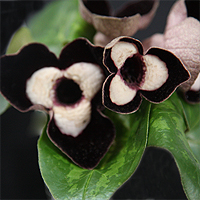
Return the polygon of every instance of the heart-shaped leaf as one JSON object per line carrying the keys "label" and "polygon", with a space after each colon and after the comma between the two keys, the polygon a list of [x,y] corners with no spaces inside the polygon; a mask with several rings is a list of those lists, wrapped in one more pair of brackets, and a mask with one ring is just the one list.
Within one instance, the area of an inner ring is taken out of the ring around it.
{"label": "heart-shaped leaf", "polygon": [[110,112],[106,112],[108,116],[112,117],[117,131],[115,140],[109,151],[97,167],[93,170],[82,169],[74,164],[62,153],[54,146],[48,138],[45,129],[38,143],[39,159],[39,163],[42,176],[54,198],[59,199],[109,199],[112,195],[135,171],[140,161],[146,146],[149,123],[149,117],[150,105],[148,102],[144,101],[141,109],[136,113],[138,114],[124,115],[117,114]]}
{"label": "heart-shaped leaf", "polygon": [[198,110],[199,106],[197,104],[194,108],[191,104],[184,107],[180,99],[175,92],[171,97],[171,98],[164,102],[160,104],[156,105],[152,105],[150,116],[150,124],[149,131],[148,146],[154,146],[163,148],[167,150],[172,154],[174,158],[180,173],[181,179],[185,193],[189,199],[198,199],[200,196],[200,165],[197,159],[194,155],[189,145],[187,140],[185,131],[188,131],[188,128],[193,127],[199,121],[199,117],[197,120],[194,116],[198,117]]}

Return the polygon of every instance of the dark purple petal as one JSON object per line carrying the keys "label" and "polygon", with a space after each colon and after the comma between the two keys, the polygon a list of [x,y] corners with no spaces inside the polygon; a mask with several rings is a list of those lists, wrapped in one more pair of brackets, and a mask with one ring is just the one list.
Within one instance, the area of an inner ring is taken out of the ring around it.
{"label": "dark purple petal", "polygon": [[123,105],[118,105],[112,102],[110,98],[110,84],[115,75],[116,74],[111,74],[106,80],[104,83],[102,92],[103,94],[103,102],[104,106],[111,110],[115,112],[125,114],[132,113],[136,111],[137,111],[142,101],[142,99],[139,93],[137,93],[135,97],[128,103]]}
{"label": "dark purple petal", "polygon": [[173,54],[169,51],[163,49],[155,48],[151,48],[147,53],[147,54],[154,55],[161,59],[162,61],[166,63],[166,67],[168,68],[168,74],[169,74],[168,78],[164,84],[159,88],[157,90],[151,91],[140,91],[143,96],[148,100],[152,102],[161,102],[168,98],[175,90],[180,84],[186,81],[190,78],[190,74],[189,73],[185,68],[180,60]]}
{"label": "dark purple petal", "polygon": [[104,66],[102,62],[103,54],[103,50],[105,50],[101,47],[92,45],[87,39],[79,38],[68,44],[62,51],[59,58],[60,62],[61,69],[65,69],[76,63],[81,62],[86,62],[95,64],[99,65],[102,69],[107,71]]}
{"label": "dark purple petal", "polygon": [[74,137],[67,135],[61,133],[55,123],[54,119],[51,120],[48,127],[48,136],[57,147],[69,157],[70,157],[72,161],[81,167],[88,169],[92,169],[96,167],[111,145],[115,137],[115,130],[113,125],[111,121],[106,117],[105,117],[100,113],[97,110],[93,109],[90,123],[88,125],[78,137]]}
{"label": "dark purple petal", "polygon": [[49,51],[47,47],[41,44],[34,43],[28,45],[21,49],[21,50],[18,54],[10,55],[6,55],[1,57],[1,64],[0,68],[1,74],[0,81],[1,79],[1,92],[10,103],[17,108],[24,111],[30,108],[32,104],[26,95],[26,82],[29,77],[36,71],[44,67],[58,66],[58,61],[55,55]]}

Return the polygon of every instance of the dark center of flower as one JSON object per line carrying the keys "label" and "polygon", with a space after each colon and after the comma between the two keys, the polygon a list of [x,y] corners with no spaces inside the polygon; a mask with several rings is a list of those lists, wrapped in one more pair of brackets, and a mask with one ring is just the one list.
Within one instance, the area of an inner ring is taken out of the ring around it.
{"label": "dark center of flower", "polygon": [[139,86],[143,79],[143,78],[145,71],[146,66],[142,59],[142,56],[140,54],[136,54],[131,57],[126,59],[126,60],[123,66],[120,70],[120,74],[121,73],[123,79],[128,85]]}
{"label": "dark center of flower", "polygon": [[55,90],[55,94],[57,99],[60,103],[67,104],[73,104],[80,100],[80,99],[82,96],[82,92],[78,84],[73,81],[73,80],[65,78],[63,78],[59,80]]}

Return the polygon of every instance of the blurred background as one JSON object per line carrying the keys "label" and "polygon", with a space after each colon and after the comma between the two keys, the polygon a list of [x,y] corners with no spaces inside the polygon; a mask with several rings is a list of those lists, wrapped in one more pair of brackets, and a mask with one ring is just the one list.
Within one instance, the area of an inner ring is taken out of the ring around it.
{"label": "blurred background", "polygon": [[[0,125],[1,129],[1,184],[0,199],[49,199],[48,192],[41,177],[38,164],[37,145],[37,141],[39,137],[37,131],[30,128],[33,121],[34,112],[22,113],[11,107],[1,116]],[[113,195],[112,199],[186,199],[185,195],[182,188],[178,171],[173,158],[167,151],[155,148],[147,148],[145,152],[142,160],[137,170],[131,178]],[[1,55],[5,54],[6,48],[13,33],[34,14],[39,11],[50,2],[48,1],[0,1],[1,13],[1,40],[0,45],[1,51]],[[164,29],[167,15],[171,7],[175,1],[166,0],[166,1],[161,0],[155,17],[148,28],[137,32],[134,37],[141,40],[157,32],[162,33]],[[125,1],[119,1],[111,0],[113,7],[116,8],[120,6]]]}

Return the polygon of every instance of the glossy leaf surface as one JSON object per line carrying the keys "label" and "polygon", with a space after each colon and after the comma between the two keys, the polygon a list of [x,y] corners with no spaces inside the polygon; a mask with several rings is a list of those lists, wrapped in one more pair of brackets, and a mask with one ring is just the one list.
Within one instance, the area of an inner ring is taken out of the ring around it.
{"label": "glossy leaf surface", "polygon": [[[156,105],[152,105],[150,116],[150,124],[149,131],[148,146],[154,146],[166,149],[168,151],[172,154],[179,170],[183,187],[186,194],[189,199],[198,199],[200,195],[200,166],[199,162],[193,153],[188,143],[186,135],[189,128],[194,126],[199,120],[199,118],[195,120],[194,115],[197,117],[198,113],[198,105],[195,105],[196,109],[191,105],[187,104],[185,108],[182,102],[176,93],[174,93],[171,98],[164,102],[160,104]],[[194,132],[193,131],[194,135],[199,134]]]}
{"label": "glossy leaf surface", "polygon": [[93,170],[85,170],[75,165],[52,144],[46,135],[45,130],[38,143],[40,168],[43,178],[55,199],[109,199],[112,195],[135,171],[140,161],[146,146],[149,121],[150,104],[144,101],[143,106],[137,113],[138,114],[126,115],[115,114],[107,111],[107,114],[113,119],[117,132],[115,140],[109,151],[97,167]]}

